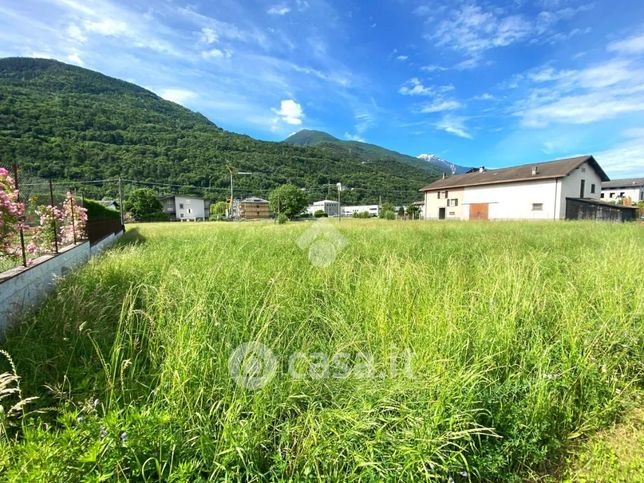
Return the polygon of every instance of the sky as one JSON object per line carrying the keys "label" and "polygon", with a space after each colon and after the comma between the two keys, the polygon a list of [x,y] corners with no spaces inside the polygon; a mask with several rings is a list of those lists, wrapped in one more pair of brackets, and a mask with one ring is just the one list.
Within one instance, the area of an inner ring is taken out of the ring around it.
{"label": "sky", "polygon": [[472,0],[428,1],[414,0],[342,1],[320,0],[246,1],[220,0],[183,2],[178,0],[0,0],[0,57],[19,56],[54,58],[141,85],[163,97],[202,113],[221,128],[276,142],[301,129],[323,130],[341,139],[365,141],[412,155],[430,152],[459,165],[497,167],[528,163],[582,154],[593,154],[611,178],[644,176],[644,2],[640,0],[534,0],[494,1]]}

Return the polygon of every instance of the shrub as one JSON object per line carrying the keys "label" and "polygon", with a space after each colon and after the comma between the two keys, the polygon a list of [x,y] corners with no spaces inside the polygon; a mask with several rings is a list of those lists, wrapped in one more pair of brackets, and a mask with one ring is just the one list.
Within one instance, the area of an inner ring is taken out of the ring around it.
{"label": "shrub", "polygon": [[278,225],[279,224],[283,224],[287,222],[288,221],[288,217],[283,213],[280,213],[277,218]]}
{"label": "shrub", "polygon": [[353,213],[352,217],[354,218],[365,219],[370,218],[370,216],[369,212],[364,211],[362,212],[357,212]]}
{"label": "shrub", "polygon": [[314,217],[317,218],[328,217],[328,214],[323,210],[317,210],[316,212],[315,210]]}
{"label": "shrub", "polygon": [[396,216],[394,211],[390,211],[388,210],[381,213],[381,218],[388,220],[395,220]]}
{"label": "shrub", "polygon": [[24,213],[25,208],[23,203],[18,202],[18,190],[16,189],[14,180],[5,168],[0,168],[0,256],[16,256],[17,250],[13,244],[19,229],[21,219]]}

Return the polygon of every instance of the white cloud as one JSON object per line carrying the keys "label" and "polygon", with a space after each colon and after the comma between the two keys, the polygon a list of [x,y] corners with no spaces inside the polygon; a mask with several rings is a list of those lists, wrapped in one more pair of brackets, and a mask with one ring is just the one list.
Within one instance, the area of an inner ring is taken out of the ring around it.
{"label": "white cloud", "polygon": [[430,73],[438,71],[444,71],[448,70],[447,68],[439,65],[431,64],[433,65],[429,65],[421,67],[421,70]]}
{"label": "white cloud", "polygon": [[109,18],[105,18],[101,20],[86,20],[83,25],[86,32],[94,33],[105,36],[112,36],[117,37],[128,33],[128,26],[126,22]]}
{"label": "white cloud", "polygon": [[625,60],[617,59],[590,66],[583,69],[558,71],[549,67],[530,72],[518,78],[518,82],[525,79],[534,83],[527,96],[515,104],[515,114],[521,117],[522,125],[530,127],[542,127],[552,123],[587,124],[617,117],[623,114],[644,111],[644,68]]}
{"label": "white cloud", "polygon": [[424,105],[421,109],[421,113],[433,113],[454,110],[463,107],[461,103],[455,100],[446,100],[440,99],[428,104]]}
{"label": "white cloud", "polygon": [[80,43],[84,43],[87,41],[87,37],[83,31],[77,24],[72,24],[67,27],[66,32],[67,36],[72,39]]}
{"label": "white cloud", "polygon": [[357,134],[351,134],[347,132],[345,132],[344,136],[346,137],[345,138],[352,141],[365,142],[365,139],[359,135]]}
{"label": "white cloud", "polygon": [[399,61],[404,62],[404,61],[408,60],[409,57],[406,55],[399,55],[395,58]]}
{"label": "white cloud", "polygon": [[214,28],[210,27],[203,27],[201,30],[201,37],[200,35],[201,42],[208,44],[213,44],[219,40],[219,36],[217,32]]}
{"label": "white cloud", "polygon": [[227,50],[223,50],[215,48],[209,50],[200,52],[203,59],[209,60],[212,59],[229,58],[232,56],[231,52]]}
{"label": "white cloud", "polygon": [[485,101],[490,101],[495,99],[495,96],[489,93],[485,92],[485,93],[473,97],[474,100]]}
{"label": "white cloud", "polygon": [[608,51],[621,53],[622,54],[637,54],[644,53],[644,33],[636,35],[620,41],[616,41],[609,44],[607,48]]}
{"label": "white cloud", "polygon": [[180,88],[167,88],[159,90],[159,95],[164,99],[179,104],[183,104],[188,101],[197,97],[197,94],[194,92],[186,89]]}
{"label": "white cloud", "polygon": [[528,37],[532,29],[531,24],[522,17],[517,15],[501,17],[494,11],[485,11],[479,6],[475,4],[466,4],[455,10],[437,25],[435,31],[427,37],[437,42],[437,46],[445,46],[468,53],[470,55],[475,56],[488,49],[506,46]]}
{"label": "white cloud", "polygon": [[434,91],[432,88],[424,86],[418,78],[412,78],[406,82],[399,88],[399,93],[403,95],[412,95],[410,96],[419,95],[433,95]]}
{"label": "white cloud", "polygon": [[465,123],[465,119],[461,117],[445,116],[437,123],[435,125],[436,128],[465,139],[472,139],[471,134],[466,130]]}
{"label": "white cloud", "polygon": [[302,125],[302,120],[305,116],[301,105],[294,100],[290,99],[286,100],[282,100],[280,104],[280,110],[273,108],[272,111],[278,115],[280,119],[288,124],[293,125]]}
{"label": "white cloud", "polygon": [[78,53],[74,52],[67,55],[66,59],[72,63],[75,64],[82,66],[84,65],[84,63],[80,57]]}
{"label": "white cloud", "polygon": [[631,128],[622,133],[627,140],[613,147],[595,154],[594,156],[609,175],[613,178],[642,176],[644,164],[644,128]]}
{"label": "white cloud", "polygon": [[290,7],[289,7],[285,5],[274,5],[268,9],[267,13],[271,15],[276,15],[281,16],[285,15],[291,11]]}
{"label": "white cloud", "polygon": [[450,84],[438,86],[425,86],[418,78],[414,77],[405,82],[399,89],[399,93],[403,95],[416,96],[436,96],[454,90],[454,86]]}

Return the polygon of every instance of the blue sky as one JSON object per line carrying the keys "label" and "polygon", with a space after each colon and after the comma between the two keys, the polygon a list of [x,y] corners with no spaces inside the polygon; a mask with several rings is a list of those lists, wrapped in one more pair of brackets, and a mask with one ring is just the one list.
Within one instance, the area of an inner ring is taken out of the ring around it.
{"label": "blue sky", "polygon": [[202,113],[222,128],[268,140],[280,140],[302,128],[323,130],[343,139],[363,140],[413,155],[430,152],[461,165],[497,167],[581,154],[594,154],[611,178],[644,174],[644,4],[641,0],[423,1],[404,0],[360,1],[287,0],[279,1],[213,1],[69,0],[18,0],[0,2],[0,56],[52,57],[142,85],[165,98]]}

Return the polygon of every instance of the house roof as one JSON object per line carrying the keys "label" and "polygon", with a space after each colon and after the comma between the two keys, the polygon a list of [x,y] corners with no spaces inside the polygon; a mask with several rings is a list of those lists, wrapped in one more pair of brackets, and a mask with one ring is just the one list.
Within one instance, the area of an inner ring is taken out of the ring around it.
{"label": "house roof", "polygon": [[258,197],[247,197],[240,202],[243,203],[270,203],[266,200]]}
{"label": "house roof", "polygon": [[331,203],[338,204],[338,202],[337,200],[333,200],[325,199],[326,200],[322,200],[313,202],[313,205],[316,205],[326,203]]}
{"label": "house roof", "polygon": [[[543,179],[552,179],[565,177],[582,164],[588,162],[595,170],[603,181],[609,181],[608,177],[592,155],[581,156],[551,161],[533,163],[512,167],[461,174],[438,180],[424,187],[419,191],[427,191],[474,186],[496,184]],[[532,173],[536,166],[536,174]]]}
{"label": "house roof", "polygon": [[621,188],[628,188],[639,187],[644,186],[644,177],[639,178],[632,178],[620,179],[602,182],[602,189]]}

